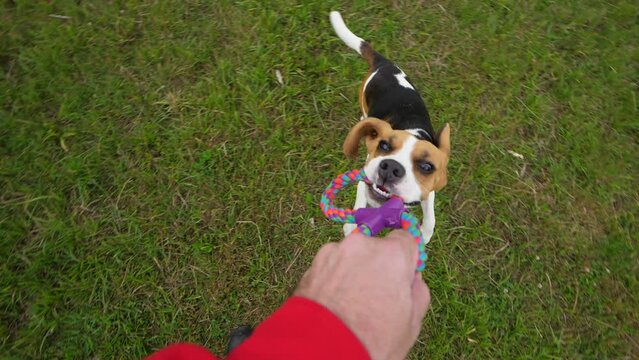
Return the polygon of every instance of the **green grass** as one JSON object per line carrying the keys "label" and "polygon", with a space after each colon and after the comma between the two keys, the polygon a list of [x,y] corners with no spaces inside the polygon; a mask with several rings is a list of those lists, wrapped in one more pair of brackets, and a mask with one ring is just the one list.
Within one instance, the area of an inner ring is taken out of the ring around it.
{"label": "green grass", "polygon": [[[347,6],[333,0],[298,5],[294,1],[247,1],[233,2],[55,2],[5,1],[0,9],[0,307],[0,358],[138,358],[173,341],[194,341],[222,354],[230,327],[242,323],[257,323],[275,309],[290,293],[322,243],[340,239],[341,227],[324,219],[317,206],[322,188],[339,172],[360,166],[362,161],[347,161],[339,149],[347,131],[358,119],[357,87],[367,65],[332,34],[327,12],[340,9],[350,27],[403,68],[424,95],[436,127],[451,122],[453,147],[448,186],[437,195],[437,226],[425,275],[434,299],[411,358],[636,358],[639,354],[639,110],[639,39],[638,6],[632,1],[468,2],[357,1]],[[281,70],[286,86],[279,86],[274,71]],[[524,161],[509,155],[508,149],[524,155]]]}

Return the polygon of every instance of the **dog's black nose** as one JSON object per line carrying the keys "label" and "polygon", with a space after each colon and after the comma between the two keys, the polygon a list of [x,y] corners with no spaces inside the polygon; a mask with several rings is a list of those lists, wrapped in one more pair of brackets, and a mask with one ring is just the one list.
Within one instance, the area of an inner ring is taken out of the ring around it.
{"label": "dog's black nose", "polygon": [[394,160],[390,159],[385,159],[380,163],[378,171],[381,179],[384,183],[392,183],[396,182],[402,178],[405,174],[405,170],[403,166],[398,162]]}

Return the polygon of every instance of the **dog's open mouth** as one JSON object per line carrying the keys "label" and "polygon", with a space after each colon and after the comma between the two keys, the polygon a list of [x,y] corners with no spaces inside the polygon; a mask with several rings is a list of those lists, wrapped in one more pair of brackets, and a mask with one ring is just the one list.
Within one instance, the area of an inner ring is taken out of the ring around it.
{"label": "dog's open mouth", "polygon": [[[377,200],[378,202],[382,203],[394,196],[399,196],[395,194],[389,189],[381,185],[374,183],[371,184],[368,184],[369,194],[371,194],[373,198]],[[421,202],[417,201],[411,202],[404,202],[404,206],[410,207],[418,205]]]}
{"label": "dog's open mouth", "polygon": [[372,193],[381,199],[388,199],[392,196],[391,191],[382,185],[379,185],[375,183],[369,185],[369,188],[372,189]]}

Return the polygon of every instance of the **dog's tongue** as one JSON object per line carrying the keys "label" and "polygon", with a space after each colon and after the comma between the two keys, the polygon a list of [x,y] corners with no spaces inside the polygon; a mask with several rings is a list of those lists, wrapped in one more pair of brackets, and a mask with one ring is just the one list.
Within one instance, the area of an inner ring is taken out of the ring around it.
{"label": "dog's tongue", "polygon": [[381,185],[378,184],[377,187],[381,190],[385,192],[389,192],[389,191],[385,186]]}

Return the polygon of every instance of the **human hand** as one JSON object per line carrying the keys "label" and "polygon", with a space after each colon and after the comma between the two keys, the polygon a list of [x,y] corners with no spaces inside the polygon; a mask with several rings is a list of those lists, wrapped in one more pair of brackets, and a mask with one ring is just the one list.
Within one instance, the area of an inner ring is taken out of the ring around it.
{"label": "human hand", "polygon": [[362,342],[373,359],[404,359],[415,342],[421,328],[421,324],[430,303],[430,291],[415,268],[418,257],[417,246],[411,236],[405,231],[397,230],[392,232],[384,238],[371,238],[358,233],[347,236],[342,242],[325,244],[319,251],[296,289],[295,294],[312,300],[328,308],[346,324]]}

